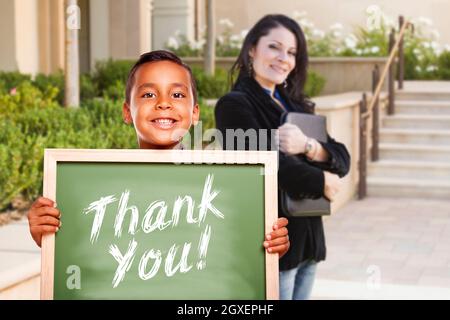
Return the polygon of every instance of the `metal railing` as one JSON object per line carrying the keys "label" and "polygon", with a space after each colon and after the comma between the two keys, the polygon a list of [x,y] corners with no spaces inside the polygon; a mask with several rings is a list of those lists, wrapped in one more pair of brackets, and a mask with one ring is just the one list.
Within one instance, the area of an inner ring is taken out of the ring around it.
{"label": "metal railing", "polygon": [[367,140],[368,136],[367,121],[372,114],[372,130],[371,134],[372,140],[371,157],[371,161],[377,161],[379,158],[379,99],[380,94],[387,75],[388,79],[388,106],[387,113],[392,116],[395,112],[395,59],[398,52],[398,89],[403,89],[404,71],[404,54],[403,41],[406,30],[409,26],[414,27],[411,23],[404,20],[403,16],[399,16],[399,33],[395,41],[395,30],[392,29],[389,36],[389,57],[381,75],[379,73],[379,69],[376,64],[372,74],[372,96],[369,105],[367,105],[367,96],[365,92],[360,103],[359,154],[359,173],[358,196],[359,200],[365,198],[367,191]]}

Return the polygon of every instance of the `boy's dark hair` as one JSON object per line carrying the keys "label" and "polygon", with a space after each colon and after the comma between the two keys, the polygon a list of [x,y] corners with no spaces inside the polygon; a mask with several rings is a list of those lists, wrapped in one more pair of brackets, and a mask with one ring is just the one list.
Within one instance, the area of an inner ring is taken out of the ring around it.
{"label": "boy's dark hair", "polygon": [[142,54],[139,59],[134,65],[131,69],[129,73],[126,85],[126,103],[130,104],[131,96],[131,91],[135,81],[134,76],[136,72],[140,66],[146,63],[160,61],[170,61],[175,63],[181,66],[186,69],[189,73],[191,80],[191,86],[193,95],[194,103],[195,105],[197,102],[197,92],[196,85],[191,68],[181,60],[178,56],[171,52],[164,50],[157,50]]}

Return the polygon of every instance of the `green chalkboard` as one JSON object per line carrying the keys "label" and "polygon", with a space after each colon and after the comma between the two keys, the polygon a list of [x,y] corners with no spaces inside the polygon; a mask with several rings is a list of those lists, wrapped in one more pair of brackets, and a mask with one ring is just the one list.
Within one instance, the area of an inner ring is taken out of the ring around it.
{"label": "green chalkboard", "polygon": [[265,180],[263,164],[192,164],[83,161],[61,161],[56,163],[56,201],[62,213],[61,219],[62,225],[55,238],[54,251],[53,299],[266,299],[266,254],[262,246],[265,232]]}

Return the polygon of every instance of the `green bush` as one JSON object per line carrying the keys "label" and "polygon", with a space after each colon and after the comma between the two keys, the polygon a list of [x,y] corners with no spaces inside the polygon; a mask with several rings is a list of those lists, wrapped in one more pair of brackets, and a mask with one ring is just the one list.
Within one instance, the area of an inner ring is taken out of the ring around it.
{"label": "green bush", "polygon": [[6,92],[10,92],[11,89],[15,88],[22,83],[27,81],[31,83],[31,76],[26,74],[22,74],[18,72],[0,72],[0,81],[1,85]]}
{"label": "green bush", "polygon": [[112,90],[111,87],[116,87],[118,82],[125,84],[128,76],[129,71],[135,62],[127,60],[114,60],[110,59],[105,61],[98,61],[95,66],[95,69],[93,73],[92,80],[96,85],[100,96],[102,96],[107,92]]}
{"label": "green bush", "polygon": [[308,75],[304,90],[305,94],[309,97],[314,97],[320,95],[326,82],[325,78],[314,72],[308,72]]}
{"label": "green bush", "polygon": [[438,70],[439,78],[443,80],[450,80],[450,51],[444,51],[439,57],[437,62],[438,66]]}
{"label": "green bush", "polygon": [[58,93],[56,98],[59,104],[64,105],[64,75],[61,70],[54,74],[47,75],[43,74],[37,74],[32,84],[37,87],[41,92],[45,92],[51,88],[58,88]]}
{"label": "green bush", "polygon": [[[0,104],[2,108],[0,127],[0,165],[2,169],[0,173],[0,193],[2,197],[0,201],[0,209],[4,208],[17,196],[21,194],[28,200],[33,200],[37,195],[41,194],[43,153],[45,148],[110,148],[114,149],[137,148],[136,138],[132,126],[128,126],[123,123],[121,113],[121,102],[117,102],[107,99],[99,99],[91,100],[77,109],[60,107],[54,100],[45,101],[39,96],[41,92],[36,88],[27,87],[25,91],[21,87],[30,85],[28,81],[20,85],[16,96],[0,96]],[[8,110],[3,109],[3,101],[7,101]],[[23,94],[28,91],[28,95]]]}
{"label": "green bush", "polygon": [[228,72],[221,68],[217,68],[214,76],[210,76],[206,75],[202,68],[198,67],[192,67],[193,74],[197,85],[198,96],[204,98],[218,98],[224,95],[229,91],[229,87]]}

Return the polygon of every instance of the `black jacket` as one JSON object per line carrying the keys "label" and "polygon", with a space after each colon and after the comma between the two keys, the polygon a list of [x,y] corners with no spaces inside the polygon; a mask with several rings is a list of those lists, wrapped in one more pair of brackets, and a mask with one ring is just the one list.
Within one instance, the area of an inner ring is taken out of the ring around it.
{"label": "black jacket", "polygon": [[[253,78],[242,77],[237,82],[232,91],[221,98],[217,103],[215,110],[216,126],[222,132],[224,149],[230,149],[226,139],[226,129],[276,129],[281,125],[280,120],[284,110],[274,101],[268,95]],[[279,189],[285,190],[293,199],[306,197],[317,198],[323,195],[324,181],[323,169],[343,177],[349,171],[350,157],[345,146],[328,136],[328,142],[321,145],[330,153],[330,160],[326,163],[311,163],[303,156],[287,156],[279,152],[279,170],[278,175]],[[280,270],[287,270],[297,267],[300,262],[311,259],[318,261],[324,260],[326,255],[325,240],[322,219],[321,217],[305,217],[303,218],[289,218],[288,228],[291,245],[290,249],[280,261]],[[295,112],[306,112],[304,106],[298,105],[289,100],[280,87],[281,96]],[[253,149],[247,140],[245,149]],[[279,216],[285,216],[281,209],[279,204]],[[242,149],[234,145],[232,149]],[[267,147],[270,151],[270,140]],[[256,149],[260,149],[259,143]]]}

